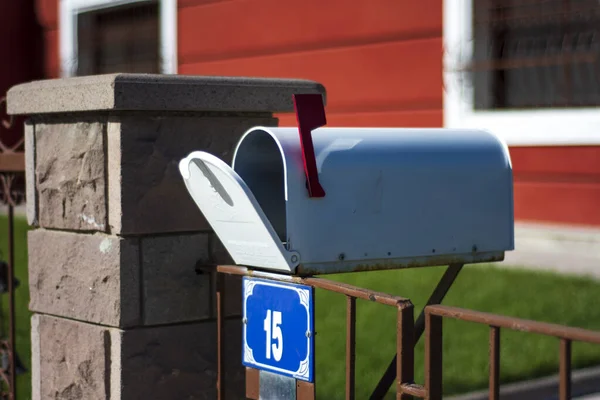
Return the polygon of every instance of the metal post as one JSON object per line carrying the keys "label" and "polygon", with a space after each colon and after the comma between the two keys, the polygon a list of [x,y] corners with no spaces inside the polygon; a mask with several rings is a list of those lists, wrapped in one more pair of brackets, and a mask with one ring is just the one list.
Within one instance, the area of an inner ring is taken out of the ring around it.
{"label": "metal post", "polygon": [[[451,264],[447,269],[429,298],[426,305],[421,312],[415,324],[414,343],[416,346],[425,329],[425,310],[426,306],[434,304],[440,304],[457,277],[464,264]],[[390,387],[393,383],[396,376],[397,358],[397,353],[388,366],[384,374],[378,383],[370,398],[372,400],[380,400],[384,398]]]}
{"label": "metal post", "polygon": [[313,383],[298,380],[296,383],[297,387],[296,388],[296,400],[314,400],[316,396],[315,389],[315,384]]}
{"label": "metal post", "polygon": [[9,203],[8,218],[8,251],[9,255],[8,266],[8,280],[9,302],[9,348],[10,388],[9,388],[11,400],[15,400],[16,386],[15,353],[16,355],[15,336],[15,323],[14,319],[15,315],[14,294],[14,241],[14,209],[13,205]]}
{"label": "metal post", "polygon": [[566,400],[571,398],[571,341],[567,339],[561,339],[560,344],[560,377],[559,396],[560,400]]}
{"label": "metal post", "polygon": [[259,391],[260,375],[260,371],[257,369],[246,367],[246,398],[252,400],[259,400],[260,395]]}
{"label": "metal post", "polygon": [[347,295],[347,323],[346,346],[346,400],[355,400],[355,355],[356,321],[356,298]]}
{"label": "metal post", "polygon": [[430,314],[426,314],[426,332],[425,355],[425,386],[427,393],[426,400],[441,400],[443,391],[443,375],[442,362],[443,358],[442,337],[442,317]]}
{"label": "metal post", "polygon": [[499,392],[500,380],[500,328],[495,326],[491,326],[489,340],[489,400],[499,400],[500,398]]}
{"label": "metal post", "polygon": [[397,394],[397,400],[412,400],[413,396],[405,392],[403,388],[403,384],[412,384],[414,380],[414,310],[412,304],[407,307],[403,305],[398,307],[397,314]]}
{"label": "metal post", "polygon": [[226,343],[225,336],[224,315],[225,283],[223,274],[217,273],[217,336],[218,341],[217,352],[217,365],[218,369],[217,374],[217,400],[225,400],[225,386],[224,382],[225,378],[225,360],[224,362],[225,354],[224,354]]}

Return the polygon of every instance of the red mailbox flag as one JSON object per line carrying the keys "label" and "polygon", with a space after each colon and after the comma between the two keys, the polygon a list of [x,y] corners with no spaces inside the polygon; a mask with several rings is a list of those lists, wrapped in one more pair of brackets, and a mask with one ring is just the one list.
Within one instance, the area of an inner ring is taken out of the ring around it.
{"label": "red mailbox flag", "polygon": [[300,139],[305,172],[309,197],[324,197],[326,193],[319,182],[316,161],[312,139],[312,130],[320,127],[326,125],[326,119],[325,110],[321,94],[295,94],[293,97]]}

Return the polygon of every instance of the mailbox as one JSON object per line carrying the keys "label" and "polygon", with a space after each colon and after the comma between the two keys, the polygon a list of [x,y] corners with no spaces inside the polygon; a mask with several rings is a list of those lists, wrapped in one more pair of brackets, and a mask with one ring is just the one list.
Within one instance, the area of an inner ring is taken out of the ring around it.
{"label": "mailbox", "polygon": [[[256,127],[246,132],[237,144],[231,167],[217,157],[202,151],[193,152],[179,163],[180,171],[191,196],[232,257],[236,264],[283,273],[309,275],[357,271],[499,261],[504,260],[504,252],[514,248],[513,187],[511,162],[506,144],[492,133],[476,130],[368,128],[319,128],[312,131],[312,161],[304,152],[299,129]],[[311,195],[306,163],[313,163],[321,194]]]}

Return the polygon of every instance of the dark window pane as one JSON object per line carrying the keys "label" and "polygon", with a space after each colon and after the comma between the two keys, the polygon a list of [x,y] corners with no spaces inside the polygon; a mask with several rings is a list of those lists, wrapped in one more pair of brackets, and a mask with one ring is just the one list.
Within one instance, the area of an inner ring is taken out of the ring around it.
{"label": "dark window pane", "polygon": [[160,73],[159,30],[159,5],[155,2],[151,3],[141,3],[125,6],[83,13],[78,16],[78,75],[100,74],[117,72]]}
{"label": "dark window pane", "polygon": [[600,105],[600,88],[598,76],[600,69],[600,3],[596,0],[473,0],[474,55],[470,69],[475,87],[474,100],[476,109],[571,107],[586,107]]}

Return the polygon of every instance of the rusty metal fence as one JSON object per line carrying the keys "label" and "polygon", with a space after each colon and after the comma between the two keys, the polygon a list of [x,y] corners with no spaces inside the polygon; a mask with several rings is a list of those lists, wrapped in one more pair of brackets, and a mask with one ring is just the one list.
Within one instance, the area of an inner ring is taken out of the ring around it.
{"label": "rusty metal fence", "polygon": [[[346,400],[355,399],[356,310],[356,299],[374,302],[397,308],[396,343],[396,355],[393,368],[397,399],[402,400],[417,398],[432,400],[442,399],[443,391],[442,349],[443,337],[443,318],[490,325],[489,346],[489,399],[499,400],[500,374],[500,332],[501,328],[555,337],[559,339],[560,367],[559,400],[571,399],[571,345],[573,341],[600,344],[600,332],[516,318],[436,304],[440,302],[463,265],[451,265],[435,290],[418,318],[414,320],[414,306],[409,299],[320,278],[308,277],[288,277],[261,273],[237,266],[218,266],[215,270],[217,283],[218,368],[217,386],[219,399],[224,399],[226,391],[224,349],[226,345],[224,327],[225,275],[251,276],[298,283],[341,294],[346,296],[346,348],[345,371],[346,376],[345,395]],[[425,384],[417,384],[414,380],[414,348],[423,332],[425,333]],[[259,373],[257,369],[246,368],[246,398],[259,400]],[[313,400],[316,396],[315,384],[298,380],[296,394],[297,400]],[[383,399],[390,387],[384,377],[372,394],[370,399]]]}
{"label": "rusty metal fence", "polygon": [[[356,329],[356,299],[366,300],[397,308],[397,353],[399,354],[397,366],[397,381],[402,383],[398,385],[398,393],[410,393],[423,394],[423,389],[413,384],[414,332],[414,307],[409,299],[369,290],[321,278],[290,278],[294,282],[346,295],[347,301],[346,311],[347,315],[346,332],[346,399],[355,399],[355,351]],[[223,349],[225,345],[225,339],[223,325],[224,318],[223,314],[225,294],[224,274],[241,275],[253,275],[252,271],[243,267],[231,266],[217,266],[217,320],[219,344],[218,357],[218,374],[217,383],[219,399],[225,399],[226,384],[224,380],[224,364]],[[259,400],[259,388],[258,371],[251,368],[246,368],[246,398]],[[316,396],[314,383],[297,381],[297,400],[311,400]],[[268,278],[275,279],[274,274],[267,274]],[[258,273],[254,273],[255,276],[266,277]],[[280,279],[285,280],[283,274]],[[403,399],[408,397],[399,397]]]}
{"label": "rusty metal fence", "polygon": [[489,343],[489,398],[493,400],[499,399],[500,349],[500,329],[502,328],[554,337],[559,339],[560,364],[559,371],[560,377],[559,392],[561,400],[571,399],[571,346],[573,341],[600,344],[600,332],[504,316],[460,308],[438,305],[433,305],[425,307],[426,321],[426,383],[428,399],[439,399],[442,395],[442,318],[449,318],[482,324],[490,326]]}
{"label": "rusty metal fence", "polygon": [[[0,280],[7,289],[0,291],[0,295],[8,294],[8,316],[2,315],[2,309],[0,309],[0,358],[3,362],[0,368],[0,398],[14,400],[16,396],[16,377],[18,369],[16,348],[15,321],[15,288],[14,267],[15,263],[14,238],[14,208],[24,202],[25,198],[24,170],[25,165],[23,148],[24,138],[22,133],[12,131],[12,141],[8,143],[2,140],[6,137],[2,133],[10,130],[13,126],[12,119],[6,120],[0,118],[0,206],[8,207],[8,214],[6,232],[8,240],[8,252],[6,261],[0,260]],[[0,107],[5,103],[5,98],[0,98]],[[8,329],[8,337],[5,337],[5,325]]]}

